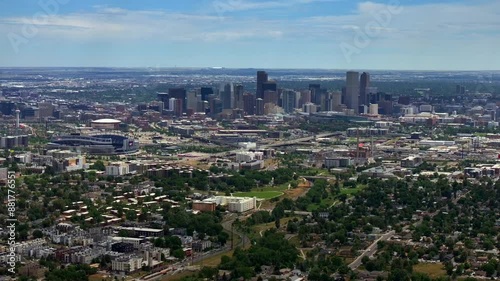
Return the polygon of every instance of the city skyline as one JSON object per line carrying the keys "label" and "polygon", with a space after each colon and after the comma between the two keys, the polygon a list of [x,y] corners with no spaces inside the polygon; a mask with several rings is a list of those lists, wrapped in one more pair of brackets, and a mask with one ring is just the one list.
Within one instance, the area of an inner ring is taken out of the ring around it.
{"label": "city skyline", "polygon": [[500,56],[495,48],[500,42],[498,35],[500,3],[492,0],[476,1],[427,0],[416,3],[410,0],[386,1],[305,0],[283,1],[218,0],[212,1],[185,1],[181,3],[158,3],[154,1],[85,1],[54,0],[43,2],[31,1],[31,5],[16,5],[9,1],[0,2],[0,31],[5,35],[0,38],[0,59],[2,67],[223,67],[228,68],[295,69],[438,70],[500,70]]}

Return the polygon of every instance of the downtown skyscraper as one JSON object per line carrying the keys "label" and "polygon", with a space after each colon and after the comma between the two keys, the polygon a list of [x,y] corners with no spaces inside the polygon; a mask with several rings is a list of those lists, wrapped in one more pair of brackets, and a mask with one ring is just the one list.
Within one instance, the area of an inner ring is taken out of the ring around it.
{"label": "downtown skyscraper", "polygon": [[258,71],[257,74],[257,82],[256,98],[260,98],[263,99],[264,97],[264,92],[263,87],[264,83],[268,82],[268,74],[264,71]]}
{"label": "downtown skyscraper", "polygon": [[359,99],[359,104],[368,106],[369,104],[368,99],[369,89],[368,89],[370,86],[370,74],[366,72],[364,72],[361,74],[360,83],[360,87],[359,92],[360,90]]}
{"label": "downtown skyscraper", "polygon": [[347,107],[348,108],[353,110],[356,115],[359,111],[359,105],[360,85],[359,72],[352,71],[348,71],[346,74],[346,84],[345,103]]}

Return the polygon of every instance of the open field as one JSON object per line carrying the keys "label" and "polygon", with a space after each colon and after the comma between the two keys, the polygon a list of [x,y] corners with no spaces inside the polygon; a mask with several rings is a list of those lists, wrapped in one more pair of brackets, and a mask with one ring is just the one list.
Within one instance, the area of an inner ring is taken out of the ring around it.
{"label": "open field", "polygon": [[355,188],[341,188],[340,192],[342,193],[340,194],[353,195],[354,195],[358,193],[363,190],[363,189],[367,187],[364,185],[359,185]]}
{"label": "open field", "polygon": [[271,199],[273,198],[282,196],[284,193],[279,191],[254,191],[250,192],[241,192],[235,193],[232,195],[239,197],[256,197],[260,199]]}
{"label": "open field", "polygon": [[284,184],[279,185],[275,186],[271,186],[259,187],[253,189],[252,191],[284,191],[288,189],[289,182]]}
{"label": "open field", "polygon": [[438,263],[433,264],[429,263],[421,263],[414,266],[413,269],[415,272],[424,273],[428,275],[432,278],[443,277],[441,276],[446,276],[446,272],[443,265],[444,264]]}

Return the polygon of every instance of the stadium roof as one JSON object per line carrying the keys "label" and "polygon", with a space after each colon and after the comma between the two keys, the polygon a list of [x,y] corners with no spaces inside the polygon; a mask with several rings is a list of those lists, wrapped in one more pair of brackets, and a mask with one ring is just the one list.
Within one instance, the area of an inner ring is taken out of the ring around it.
{"label": "stadium roof", "polygon": [[112,119],[100,119],[92,121],[92,123],[103,124],[114,124],[121,123],[121,121],[120,120]]}

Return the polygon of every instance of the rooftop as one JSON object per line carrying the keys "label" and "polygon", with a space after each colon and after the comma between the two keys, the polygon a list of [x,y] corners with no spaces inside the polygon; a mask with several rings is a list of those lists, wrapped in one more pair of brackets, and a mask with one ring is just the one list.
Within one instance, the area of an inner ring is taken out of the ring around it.
{"label": "rooftop", "polygon": [[92,123],[101,124],[112,124],[121,123],[121,121],[120,120],[112,119],[100,119],[92,121]]}

